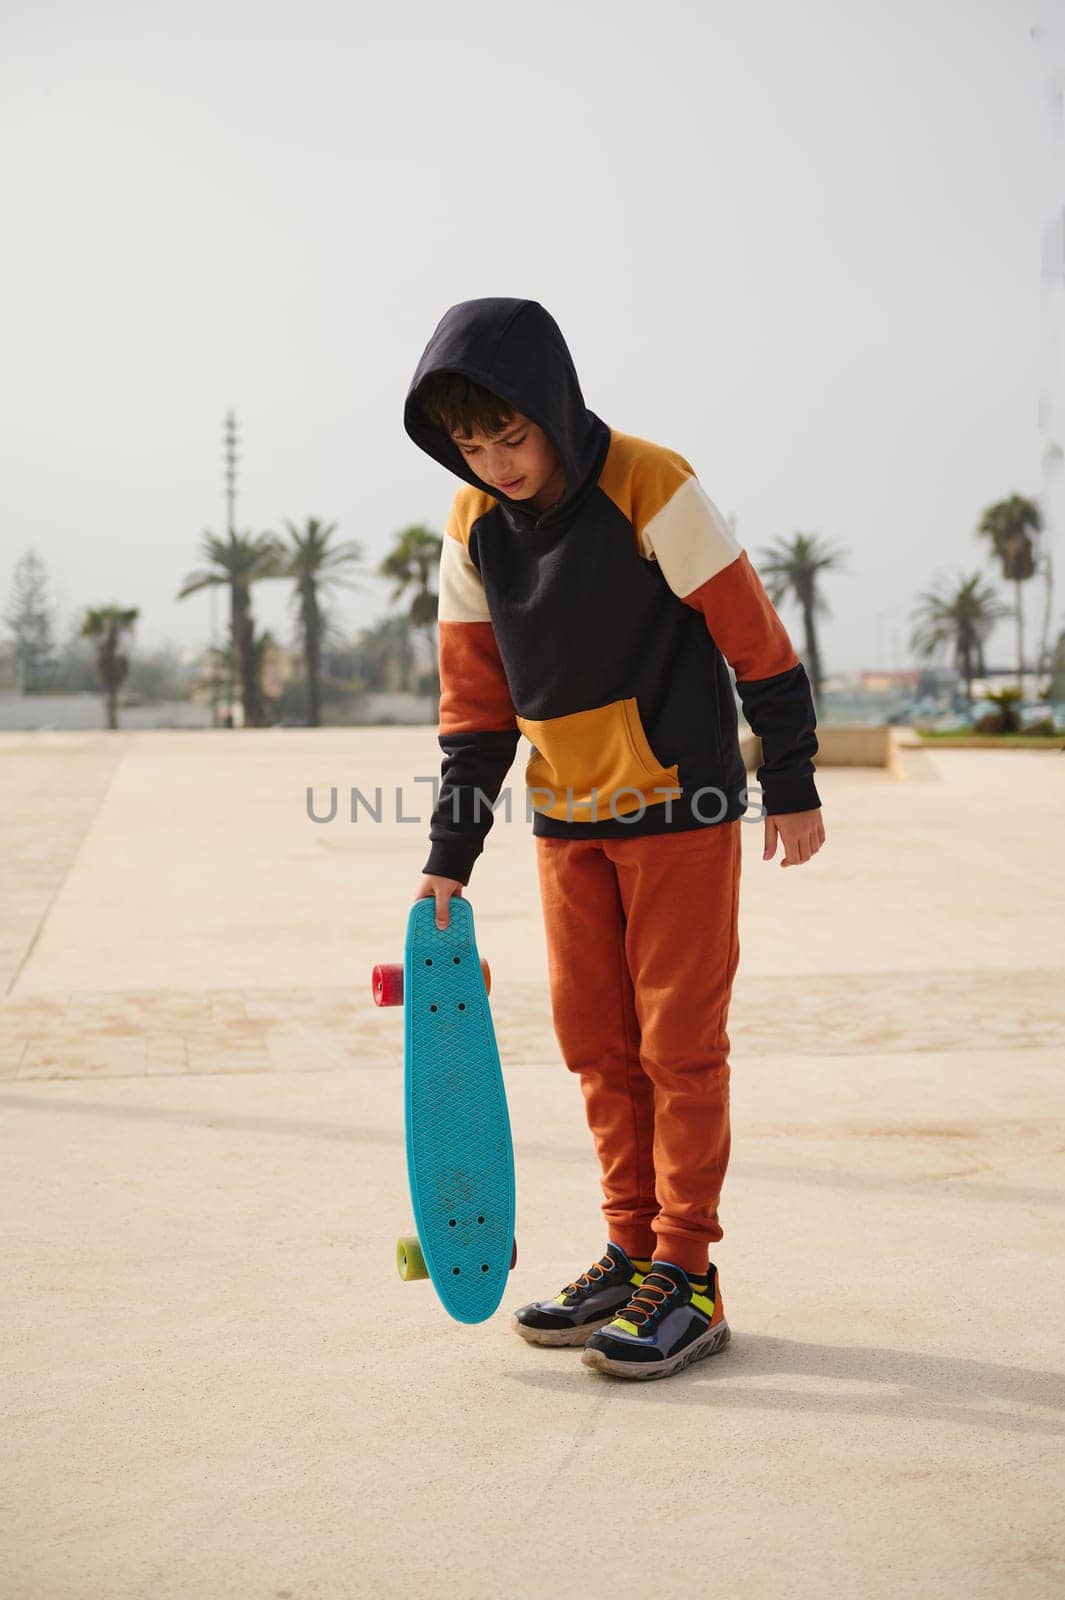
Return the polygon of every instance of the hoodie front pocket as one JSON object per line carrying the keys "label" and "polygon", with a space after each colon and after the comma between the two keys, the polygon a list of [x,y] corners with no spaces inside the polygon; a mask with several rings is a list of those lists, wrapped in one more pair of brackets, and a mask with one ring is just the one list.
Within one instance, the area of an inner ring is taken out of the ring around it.
{"label": "hoodie front pocket", "polygon": [[541,791],[532,797],[532,809],[562,821],[607,821],[680,796],[677,765],[663,767],[648,742],[635,696],[591,709],[541,721],[517,717],[517,724],[535,748],[524,772],[528,789]]}

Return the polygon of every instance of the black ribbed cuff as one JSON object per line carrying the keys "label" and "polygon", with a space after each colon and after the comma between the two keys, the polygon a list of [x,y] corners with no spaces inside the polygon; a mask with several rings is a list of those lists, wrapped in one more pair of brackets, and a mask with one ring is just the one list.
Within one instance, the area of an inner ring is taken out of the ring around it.
{"label": "black ribbed cuff", "polygon": [[819,808],[821,804],[813,776],[805,774],[776,774],[759,780],[766,814],[771,815],[794,813]]}
{"label": "black ribbed cuff", "polygon": [[476,861],[481,853],[481,847],[471,848],[446,841],[436,841],[431,844],[429,856],[422,873],[451,878],[467,886]]}

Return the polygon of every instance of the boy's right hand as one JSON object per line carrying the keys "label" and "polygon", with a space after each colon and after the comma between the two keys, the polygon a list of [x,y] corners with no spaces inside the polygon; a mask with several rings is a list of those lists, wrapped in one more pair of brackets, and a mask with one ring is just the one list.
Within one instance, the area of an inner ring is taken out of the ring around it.
{"label": "boy's right hand", "polygon": [[436,897],[436,924],[439,929],[445,929],[449,926],[450,916],[448,903],[451,897],[456,895],[461,897],[464,886],[461,881],[430,874],[423,874],[414,899]]}

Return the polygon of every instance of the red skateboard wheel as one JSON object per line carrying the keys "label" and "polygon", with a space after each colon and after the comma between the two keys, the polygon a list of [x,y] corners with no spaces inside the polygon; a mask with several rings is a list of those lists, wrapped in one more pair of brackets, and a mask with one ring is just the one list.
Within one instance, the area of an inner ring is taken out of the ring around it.
{"label": "red skateboard wheel", "polygon": [[[401,964],[378,964],[372,970],[372,992],[375,1003],[379,1006],[401,1005],[403,1001],[403,991],[404,968]],[[491,993],[491,975],[489,965],[486,959],[482,957],[480,962],[487,995]]]}
{"label": "red skateboard wheel", "polygon": [[372,979],[372,992],[375,1003],[379,1006],[401,1005],[403,1001],[404,968],[402,964],[378,964],[373,968]]}

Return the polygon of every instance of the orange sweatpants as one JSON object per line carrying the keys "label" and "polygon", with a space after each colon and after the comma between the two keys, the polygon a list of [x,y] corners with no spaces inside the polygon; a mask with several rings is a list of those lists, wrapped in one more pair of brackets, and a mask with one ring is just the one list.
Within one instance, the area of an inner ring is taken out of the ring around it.
{"label": "orange sweatpants", "polygon": [[738,820],[655,836],[571,840],[535,835],[554,1028],[564,1062],[579,1078],[599,1163],[608,1236],[631,1256],[668,1260],[694,1273],[706,1270],[710,1244],[724,1237],[717,1210],[730,1152],[728,1007],[739,958],[738,919],[742,821]]}

